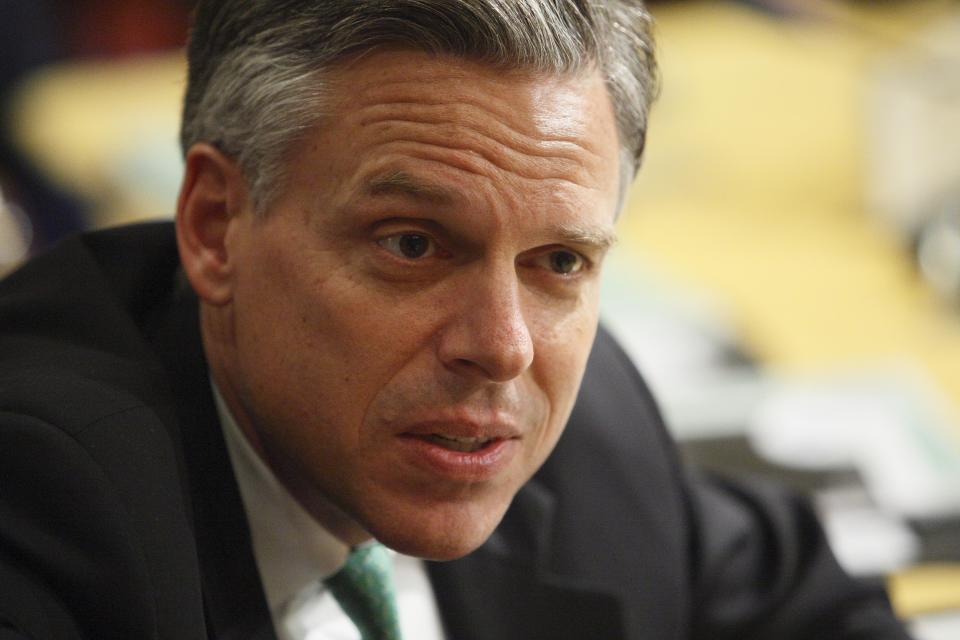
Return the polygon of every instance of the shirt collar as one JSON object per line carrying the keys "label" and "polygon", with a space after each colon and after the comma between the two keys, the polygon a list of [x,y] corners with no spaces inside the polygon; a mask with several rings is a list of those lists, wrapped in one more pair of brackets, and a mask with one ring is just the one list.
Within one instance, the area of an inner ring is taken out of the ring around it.
{"label": "shirt collar", "polygon": [[230,412],[215,383],[210,380],[219,418],[250,528],[255,557],[271,612],[275,612],[306,587],[335,573],[345,562],[350,548],[321,526],[284,487],[250,444]]}

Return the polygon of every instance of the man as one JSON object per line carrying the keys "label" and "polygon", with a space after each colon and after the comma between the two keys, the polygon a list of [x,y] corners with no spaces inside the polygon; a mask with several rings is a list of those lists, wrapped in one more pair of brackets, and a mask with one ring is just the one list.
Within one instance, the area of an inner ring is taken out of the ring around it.
{"label": "man", "polygon": [[[0,380],[0,638],[357,638],[459,639],[906,638],[881,593],[855,583],[840,572],[806,506],[769,490],[686,478],[639,377],[597,322],[598,278],[624,192],[641,155],[654,74],[648,15],[638,0],[597,4],[538,0],[248,1],[200,2],[189,51],[190,69],[182,132],[186,163],[174,232],[167,224],[108,231],[75,239],[13,275],[3,286]],[[377,581],[373,616],[358,612],[340,586],[362,563],[362,582]],[[399,629],[379,570],[367,571],[381,544],[394,550]]]}

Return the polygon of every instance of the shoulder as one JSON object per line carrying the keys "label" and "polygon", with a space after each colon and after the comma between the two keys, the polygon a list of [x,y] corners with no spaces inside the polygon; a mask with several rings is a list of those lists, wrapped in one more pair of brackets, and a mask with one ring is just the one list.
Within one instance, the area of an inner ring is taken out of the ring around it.
{"label": "shoulder", "polygon": [[169,229],[151,227],[74,238],[0,282],[0,478],[0,618],[41,637],[45,632],[36,624],[73,625],[95,638],[107,624],[122,637],[153,637],[157,618],[157,575],[184,580],[193,565],[173,413],[164,373],[142,332],[149,315],[163,305],[174,272],[177,260],[169,255]]}
{"label": "shoulder", "polygon": [[0,588],[0,619],[8,618],[25,631],[37,634],[36,620],[52,619],[58,625],[85,625],[100,621],[124,630],[127,637],[149,637],[156,616],[151,579],[151,529],[170,531],[170,522],[185,521],[178,495],[175,457],[167,432],[155,411],[141,400],[110,385],[68,372],[35,369],[0,377],[0,504]]}
{"label": "shoulder", "polygon": [[120,412],[164,406],[161,367],[144,333],[150,316],[160,314],[171,298],[177,265],[171,225],[152,223],[75,236],[26,264],[0,282],[0,410],[8,417],[14,415],[32,416],[76,437],[93,424]]}
{"label": "shoulder", "polygon": [[663,424],[657,408],[640,374],[613,338],[601,328],[591,354],[577,403],[556,449],[535,478],[555,497],[556,508],[552,530],[554,570],[562,575],[581,575],[622,595],[633,617],[649,621],[660,620],[665,627],[679,628],[686,603],[689,569],[689,517],[687,487],[676,449]]}
{"label": "shoulder", "polygon": [[[0,617],[29,634],[43,637],[42,628],[78,628],[83,637],[98,637],[108,628],[119,637],[157,638],[157,629],[187,615],[170,615],[176,605],[196,592],[196,556],[176,429],[160,393],[148,389],[159,381],[130,362],[97,352],[63,351],[64,360],[86,360],[91,375],[75,368],[39,363],[0,372],[0,564]],[[112,365],[110,376],[127,377],[123,385],[99,373]],[[58,631],[50,637],[74,637],[73,632]]]}
{"label": "shoulder", "polygon": [[673,441],[667,432],[654,399],[640,374],[630,359],[611,335],[601,326],[591,354],[577,401],[565,431],[542,473],[551,484],[570,485],[569,490],[603,495],[606,500],[622,499],[625,505],[637,503],[637,499],[657,493],[659,509],[677,508],[676,517],[682,518],[681,466]]}

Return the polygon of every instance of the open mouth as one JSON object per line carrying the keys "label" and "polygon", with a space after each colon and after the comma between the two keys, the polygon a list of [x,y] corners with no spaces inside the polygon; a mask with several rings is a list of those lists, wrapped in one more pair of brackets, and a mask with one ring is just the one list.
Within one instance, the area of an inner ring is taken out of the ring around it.
{"label": "open mouth", "polygon": [[411,463],[430,474],[431,478],[460,483],[475,483],[493,480],[503,474],[522,449],[519,435],[515,436],[506,428],[482,430],[475,428],[473,434],[465,433],[466,427],[457,433],[455,424],[448,429],[440,425],[429,427],[422,425],[400,435],[399,441],[401,445],[398,449]]}
{"label": "open mouth", "polygon": [[488,439],[469,437],[464,437],[436,434],[429,434],[422,437],[423,439],[446,449],[463,453],[472,453],[488,447],[495,439]]}

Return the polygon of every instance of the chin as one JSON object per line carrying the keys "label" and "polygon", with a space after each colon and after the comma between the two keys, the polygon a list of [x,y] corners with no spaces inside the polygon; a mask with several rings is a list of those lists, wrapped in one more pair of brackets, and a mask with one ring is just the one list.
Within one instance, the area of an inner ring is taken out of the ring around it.
{"label": "chin", "polygon": [[399,553],[428,560],[445,561],[457,559],[471,553],[488,539],[501,520],[510,501],[494,509],[482,509],[471,506],[454,506],[446,505],[432,509],[421,509],[398,518],[396,513],[386,518],[377,518],[368,523],[367,530],[380,542]]}
{"label": "chin", "polygon": [[401,532],[387,532],[375,536],[381,543],[400,553],[426,560],[439,561],[446,561],[458,559],[470,553],[483,544],[492,532],[492,529],[481,533],[471,532],[445,532],[441,535],[433,535],[409,531]]}

